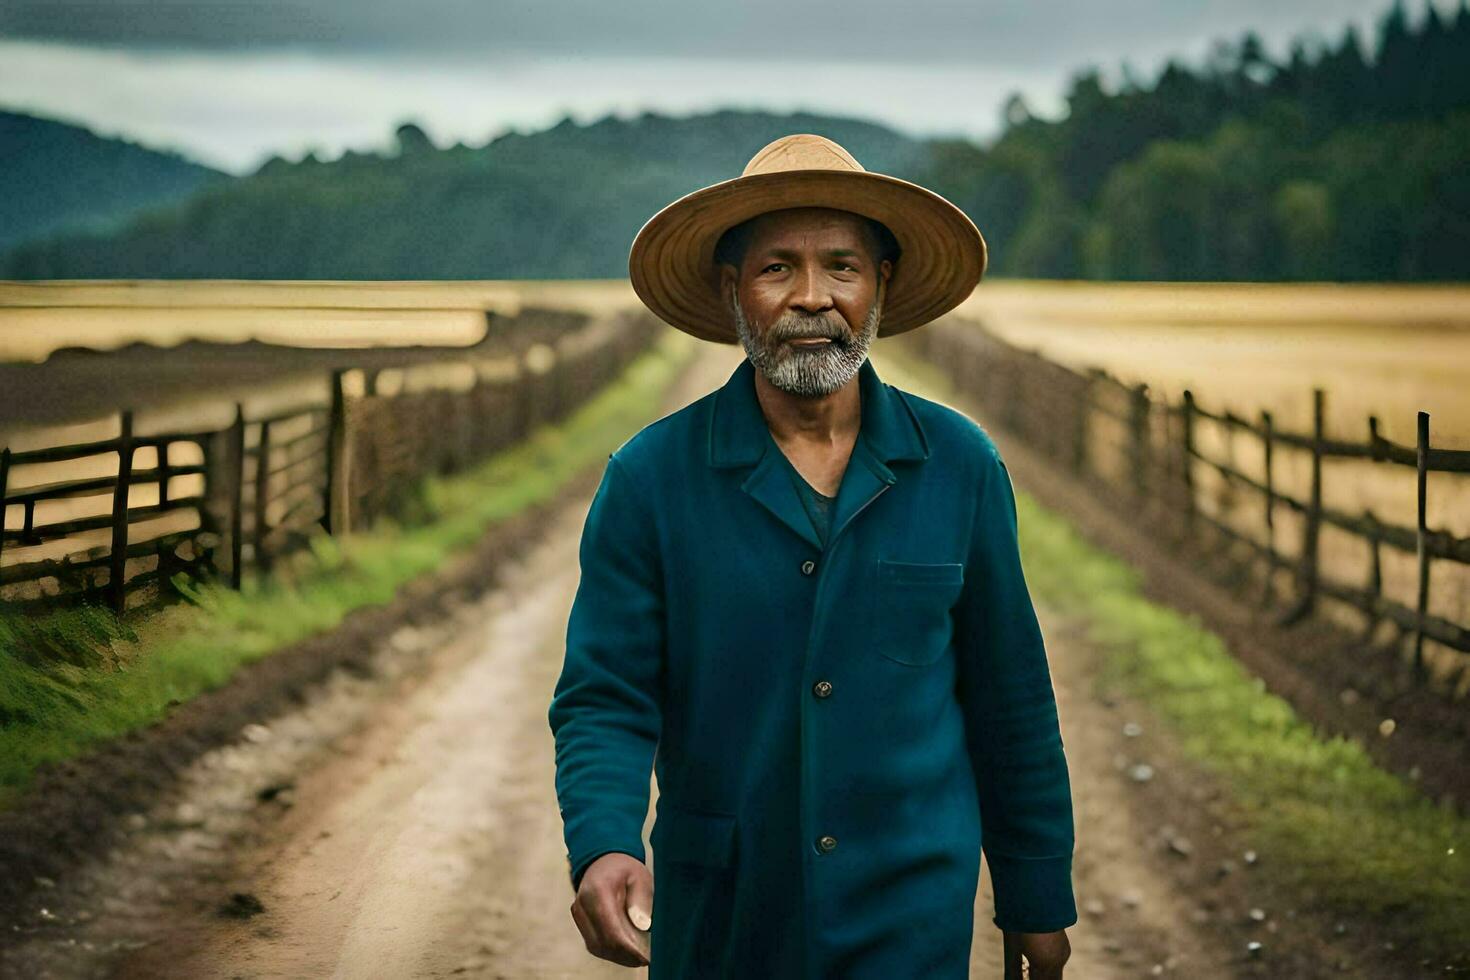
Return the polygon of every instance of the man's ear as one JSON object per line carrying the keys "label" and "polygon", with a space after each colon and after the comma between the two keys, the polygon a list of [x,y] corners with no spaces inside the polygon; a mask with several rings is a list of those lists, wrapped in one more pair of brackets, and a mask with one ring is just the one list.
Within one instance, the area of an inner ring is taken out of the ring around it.
{"label": "man's ear", "polygon": [[721,263],[719,277],[719,291],[722,299],[728,303],[732,290],[738,281],[738,272],[734,266],[728,263]]}
{"label": "man's ear", "polygon": [[879,283],[880,288],[889,281],[894,270],[894,265],[891,259],[883,259],[878,266]]}

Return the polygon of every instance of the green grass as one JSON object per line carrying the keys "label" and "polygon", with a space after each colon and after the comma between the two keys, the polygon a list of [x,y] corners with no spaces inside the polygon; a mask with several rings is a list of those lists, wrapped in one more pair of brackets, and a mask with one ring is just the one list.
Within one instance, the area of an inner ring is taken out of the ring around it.
{"label": "green grass", "polygon": [[[1422,955],[1450,957],[1467,953],[1470,916],[1470,820],[1431,803],[1406,781],[1378,767],[1358,742],[1319,734],[1231,656],[1225,642],[1192,617],[1145,599],[1137,571],[1086,541],[1067,521],[1018,490],[1018,516],[1027,581],[1038,603],[1086,623],[1089,639],[1104,652],[1100,689],[1120,689],[1148,705],[1189,759],[1220,777],[1250,824],[1249,837],[1274,876],[1320,905],[1345,914],[1374,917],[1385,928],[1421,943]],[[887,379],[924,395],[954,402],[954,390],[932,366],[887,357],[879,372]]]}
{"label": "green grass", "polygon": [[447,558],[473,544],[489,527],[549,498],[571,478],[600,462],[627,437],[658,414],[663,395],[696,348],[695,341],[671,331],[614,382],[560,424],[541,428],[524,442],[459,475],[425,480],[419,491],[412,526],[387,521],[341,539],[321,536],[268,577],[247,578],[238,593],[220,584],[180,585],[189,599],[146,617],[131,616],[120,623],[103,608],[65,609],[43,617],[0,616],[0,808],[11,804],[24,792],[38,766],[77,756],[90,746],[160,720],[172,705],[223,684],[237,669],[294,642],[333,627],[355,608],[391,601],[399,586],[442,565]]}

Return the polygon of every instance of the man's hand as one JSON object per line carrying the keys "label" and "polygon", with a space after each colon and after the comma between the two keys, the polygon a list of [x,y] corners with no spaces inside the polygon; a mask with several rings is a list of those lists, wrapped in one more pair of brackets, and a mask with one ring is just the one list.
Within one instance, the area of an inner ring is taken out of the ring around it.
{"label": "man's hand", "polygon": [[595,956],[625,966],[633,967],[649,965],[651,914],[653,902],[653,876],[644,863],[627,854],[612,852],[597,858],[584,872],[570,911],[589,952]]}
{"label": "man's hand", "polygon": [[[1003,941],[1005,972],[1005,980],[1022,980],[1026,976],[1031,980],[1060,980],[1063,976],[1063,967],[1070,955],[1070,944],[1065,929],[1046,933],[1028,933],[1003,931]],[[1029,967],[1029,973],[1023,971],[1022,956]]]}

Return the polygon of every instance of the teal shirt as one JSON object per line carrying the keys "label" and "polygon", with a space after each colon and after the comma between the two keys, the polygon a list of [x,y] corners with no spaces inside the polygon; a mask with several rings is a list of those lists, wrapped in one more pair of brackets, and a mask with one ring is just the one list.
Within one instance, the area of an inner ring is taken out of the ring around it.
{"label": "teal shirt", "polygon": [[836,500],[836,496],[828,496],[818,491],[805,480],[783,452],[780,457],[784,461],[816,533],[824,548],[829,534],[831,509]]}

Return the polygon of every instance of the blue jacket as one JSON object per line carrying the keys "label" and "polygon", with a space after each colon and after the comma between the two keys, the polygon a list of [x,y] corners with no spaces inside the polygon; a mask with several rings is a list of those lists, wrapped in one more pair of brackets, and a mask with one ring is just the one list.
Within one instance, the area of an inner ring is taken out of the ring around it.
{"label": "blue jacket", "polygon": [[1007,470],[988,434],[961,413],[883,383],[869,361],[860,368],[861,429],[838,492],[827,547],[822,549],[760,409],[748,359],[721,388],[643,429],[611,455],[585,523],[580,551],[581,579],[569,620],[565,661],[548,714],[556,745],[556,784],[574,888],[590,861],[613,850],[642,859],[651,767],[660,787],[652,836],[655,881],[651,978],[883,978],[967,976],[982,841],[995,895],[995,926],[1026,932],[1056,931],[1078,920],[1070,878],[1074,835],[1069,779],[1044,644],[1019,562],[1014,495]]}

